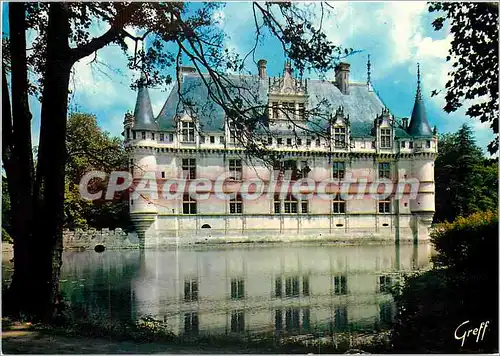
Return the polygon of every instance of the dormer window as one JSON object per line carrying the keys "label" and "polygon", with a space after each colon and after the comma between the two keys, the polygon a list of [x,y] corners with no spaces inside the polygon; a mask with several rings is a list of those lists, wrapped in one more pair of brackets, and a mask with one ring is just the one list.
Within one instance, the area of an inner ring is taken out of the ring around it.
{"label": "dormer window", "polygon": [[195,131],[194,122],[182,122],[182,136],[183,142],[195,142]]}
{"label": "dormer window", "polygon": [[229,143],[233,143],[232,144],[236,143],[236,126],[234,122],[235,121],[230,121],[229,124],[229,128],[228,132],[229,138]]}
{"label": "dormer window", "polygon": [[345,148],[346,146],[346,131],[345,127],[335,127],[334,130],[334,144],[335,148]]}
{"label": "dormer window", "polygon": [[387,128],[383,128],[380,130],[381,136],[381,143],[380,147],[383,148],[391,148],[391,129]]}
{"label": "dormer window", "polygon": [[272,105],[272,115],[273,119],[277,119],[279,115],[279,109],[278,102],[273,102]]}
{"label": "dormer window", "polygon": [[305,118],[305,107],[304,103],[299,103],[298,106],[298,114],[299,120],[304,120]]}
{"label": "dormer window", "polygon": [[282,103],[285,118],[288,118],[293,119],[295,115],[295,103],[293,102],[286,102]]}

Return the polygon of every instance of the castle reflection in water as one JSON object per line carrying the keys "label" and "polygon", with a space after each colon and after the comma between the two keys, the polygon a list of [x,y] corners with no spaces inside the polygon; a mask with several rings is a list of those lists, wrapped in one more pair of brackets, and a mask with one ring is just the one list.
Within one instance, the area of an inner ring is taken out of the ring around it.
{"label": "castle reflection in water", "polygon": [[137,251],[107,251],[101,254],[90,252],[68,252],[64,254],[62,289],[73,303],[84,304],[88,310],[104,312],[113,317],[136,319],[147,316],[166,322],[170,330],[185,335],[269,333],[292,334],[329,333],[353,330],[385,328],[393,319],[395,311],[389,289],[404,273],[429,267],[431,248],[428,244],[415,245],[355,246],[276,246],[237,248],[184,249],[160,251],[151,250]]}

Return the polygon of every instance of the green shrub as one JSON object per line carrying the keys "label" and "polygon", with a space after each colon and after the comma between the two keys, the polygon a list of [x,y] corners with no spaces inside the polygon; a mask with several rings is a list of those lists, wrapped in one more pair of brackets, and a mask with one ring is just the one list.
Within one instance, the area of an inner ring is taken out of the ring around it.
{"label": "green shrub", "polygon": [[[474,352],[493,353],[498,351],[498,219],[494,212],[483,212],[473,214],[466,218],[459,217],[452,223],[440,223],[430,236],[438,253],[433,259],[435,269],[408,277],[400,287],[393,292],[398,311],[392,337],[395,352],[402,353],[445,353]],[[472,328],[479,327],[481,322],[489,321],[490,329],[479,343],[472,336],[463,346],[454,336],[456,328],[466,320]]]}
{"label": "green shrub", "polygon": [[467,217],[459,217],[452,223],[442,223],[437,225],[435,229],[431,234],[431,240],[438,254],[434,256],[433,261],[437,267],[448,267],[463,271],[471,272],[476,270],[481,272],[486,267],[497,270],[498,261],[498,217],[497,213],[489,211],[475,213]]}

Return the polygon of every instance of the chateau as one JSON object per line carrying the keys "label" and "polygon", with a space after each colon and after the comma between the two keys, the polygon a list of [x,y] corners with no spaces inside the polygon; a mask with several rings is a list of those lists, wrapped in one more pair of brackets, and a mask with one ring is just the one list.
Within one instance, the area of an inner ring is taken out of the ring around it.
{"label": "chateau", "polygon": [[[251,101],[261,114],[250,129],[247,121],[231,119],[221,107],[215,103],[205,83],[215,90],[214,82],[206,75],[200,75],[191,67],[181,67],[175,83],[159,115],[155,118],[146,85],[139,85],[134,115],[126,115],[124,125],[125,146],[129,154],[131,171],[136,182],[149,176],[148,184],[141,187],[140,194],[131,194],[130,213],[139,237],[146,247],[178,242],[215,240],[240,241],[351,239],[374,239],[417,242],[427,240],[434,211],[434,162],[437,152],[437,137],[427,121],[418,75],[415,103],[410,118],[395,118],[382,102],[372,87],[368,61],[368,80],[364,84],[349,80],[350,64],[341,62],[336,68],[334,80],[316,80],[297,77],[287,61],[280,77],[268,77],[265,60],[259,60],[256,75],[229,75],[232,96],[248,107]],[[394,190],[381,199],[368,192],[370,187],[391,183],[395,186],[409,179],[417,180],[416,191],[411,195],[407,184],[399,197]],[[201,200],[186,190],[169,199],[171,182],[191,182],[202,180],[194,189],[205,196]],[[290,187],[305,180],[308,184],[301,197],[291,194]],[[257,149],[249,151],[248,147],[265,147],[266,155],[256,155]],[[216,195],[217,190],[233,194],[226,200]],[[259,193],[248,199],[239,191]],[[340,191],[347,181],[349,197]]]}

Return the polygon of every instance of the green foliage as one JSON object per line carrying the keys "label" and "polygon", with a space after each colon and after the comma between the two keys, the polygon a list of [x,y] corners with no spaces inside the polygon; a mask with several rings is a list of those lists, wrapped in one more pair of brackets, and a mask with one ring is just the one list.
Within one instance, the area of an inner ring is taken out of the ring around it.
{"label": "green foliage", "polygon": [[436,212],[434,218],[436,222],[452,221],[458,216],[466,216],[478,211],[495,210],[498,204],[498,162],[486,160],[482,153],[475,143],[471,128],[464,124],[456,133],[440,135],[439,152],[435,164],[436,200]]}
{"label": "green foliage", "polygon": [[13,240],[9,233],[6,231],[4,227],[2,227],[2,242],[13,243]]}
{"label": "green foliage", "polygon": [[497,268],[496,262],[498,251],[498,216],[496,212],[489,211],[474,213],[466,218],[462,217],[458,217],[453,223],[444,223],[437,225],[431,234],[431,240],[438,254],[432,259],[437,267],[449,267],[461,272],[469,272],[483,269],[486,266],[493,269]]}
{"label": "green foliage", "polygon": [[[84,228],[88,227],[101,228],[130,228],[130,221],[128,207],[128,191],[116,195],[114,201],[106,201],[102,198],[92,202],[82,198],[79,191],[79,184],[83,175],[90,171],[97,170],[109,173],[116,170],[127,170],[127,155],[119,138],[110,136],[108,132],[103,132],[98,125],[95,115],[80,113],[69,114],[66,141],[68,156],[66,167],[65,204],[64,212],[65,216],[65,227],[72,228]],[[102,191],[104,197],[107,181],[93,180],[89,185],[89,191]]]}
{"label": "green foliage", "polygon": [[[433,259],[435,266],[433,270],[412,276],[407,278],[395,296],[399,311],[397,315],[393,335],[394,351],[400,353],[406,352],[419,353],[446,353],[473,352],[492,353],[498,351],[498,218],[496,213],[490,212],[474,213],[466,218],[459,217],[454,223],[444,223],[437,226],[431,237],[438,253]],[[472,328],[479,327],[480,323],[489,321],[489,329],[484,336],[478,343],[474,337],[469,338],[462,348],[461,341],[454,338],[455,329],[466,320]]]}
{"label": "green foliage", "polygon": [[7,183],[6,178],[2,176],[2,241],[12,243],[12,238],[10,235],[12,221],[11,220],[11,206]]}
{"label": "green foliage", "polygon": [[467,110],[466,114],[483,122],[489,123],[491,128],[496,135],[495,140],[489,144],[488,149],[492,154],[498,151],[498,117],[499,113],[498,94],[498,4],[490,2],[430,2],[429,12],[439,11],[442,15],[436,18],[433,24],[435,30],[440,30],[446,21],[449,21],[452,37],[451,46],[447,60],[452,62],[452,69],[449,73],[450,79],[446,85],[446,104],[444,108],[445,112],[453,112],[460,108],[465,100],[474,100]]}

